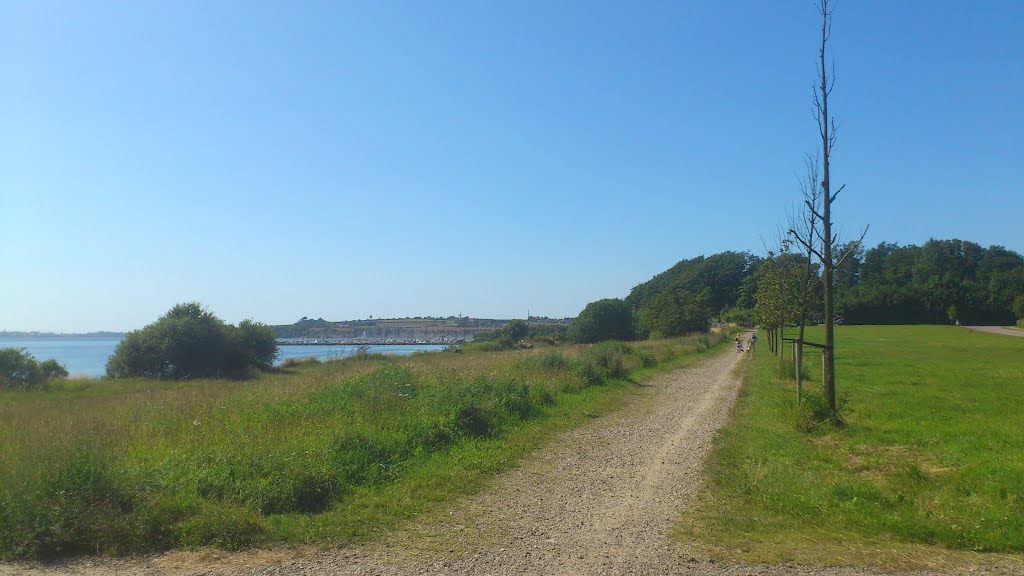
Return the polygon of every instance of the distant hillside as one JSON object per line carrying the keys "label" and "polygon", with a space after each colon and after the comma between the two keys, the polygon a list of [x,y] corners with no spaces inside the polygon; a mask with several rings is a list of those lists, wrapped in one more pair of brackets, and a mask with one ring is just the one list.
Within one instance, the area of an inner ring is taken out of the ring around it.
{"label": "distant hillside", "polygon": [[[498,329],[512,321],[511,319],[483,319],[453,316],[445,318],[426,317],[391,319],[374,319],[343,321],[328,321],[321,318],[313,319],[304,317],[294,324],[270,326],[277,338],[370,339],[419,339],[470,340],[482,332]],[[542,317],[530,317],[529,324],[568,324],[572,319],[553,319]]]}

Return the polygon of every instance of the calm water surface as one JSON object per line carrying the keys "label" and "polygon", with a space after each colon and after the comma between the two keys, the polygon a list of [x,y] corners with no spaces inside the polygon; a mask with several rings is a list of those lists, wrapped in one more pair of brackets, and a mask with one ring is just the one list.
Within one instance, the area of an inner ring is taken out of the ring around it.
{"label": "calm water surface", "polygon": [[[25,349],[40,361],[55,359],[66,367],[71,375],[98,377],[104,375],[106,362],[120,341],[120,338],[107,339],[103,338],[85,338],[37,337],[39,338],[15,339],[0,338],[0,348],[12,347]],[[339,359],[355,354],[360,347],[336,345],[325,346],[313,345],[299,345],[295,346],[280,346],[276,362],[279,364],[288,358],[304,358],[313,357],[322,360]],[[369,346],[368,352],[399,355],[410,355],[416,352],[444,350],[444,345],[383,345],[381,346]]]}

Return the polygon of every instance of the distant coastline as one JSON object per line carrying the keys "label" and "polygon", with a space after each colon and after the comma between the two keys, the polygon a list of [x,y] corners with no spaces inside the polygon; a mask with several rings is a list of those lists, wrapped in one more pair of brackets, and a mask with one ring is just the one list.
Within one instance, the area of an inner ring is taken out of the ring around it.
{"label": "distant coastline", "polygon": [[63,333],[10,331],[0,331],[0,340],[5,339],[47,338],[72,338],[76,339],[89,338],[102,339],[123,338],[126,333],[118,332],[100,331],[81,334],[69,334]]}
{"label": "distant coastline", "polygon": [[[446,344],[473,339],[479,333],[500,329],[514,319],[498,319],[474,318],[460,315],[445,317],[424,317],[386,318],[339,321],[330,321],[305,317],[292,324],[269,326],[277,339],[304,339],[303,344],[374,344]],[[101,331],[82,333],[60,333],[33,331],[0,331],[0,340],[39,339],[120,339],[126,337],[126,332]],[[530,325],[568,325],[573,318],[552,318],[530,315],[524,321]],[[288,342],[279,342],[285,345],[292,344]]]}

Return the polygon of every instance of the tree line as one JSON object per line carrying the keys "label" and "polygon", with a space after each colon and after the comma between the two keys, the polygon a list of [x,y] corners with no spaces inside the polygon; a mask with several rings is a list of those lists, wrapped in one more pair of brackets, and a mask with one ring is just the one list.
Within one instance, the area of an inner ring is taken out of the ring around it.
{"label": "tree line", "polygon": [[[764,256],[732,251],[682,260],[667,270],[634,287],[624,299],[603,299],[589,304],[567,329],[566,338],[579,342],[594,342],[607,339],[640,339],[677,336],[707,330],[714,322],[732,322],[748,325],[758,324],[769,329],[798,324],[802,312],[810,324],[825,322],[824,280],[820,264],[787,246]],[[1024,316],[1024,256],[1001,246],[984,247],[968,240],[930,240],[922,246],[902,246],[884,242],[867,250],[856,248],[834,271],[835,303],[833,312],[847,324],[951,324],[957,321],[973,324],[1007,325]]]}
{"label": "tree line", "polygon": [[922,246],[900,246],[890,243],[883,243],[848,260],[836,279],[838,308],[848,321],[867,324],[936,324],[961,322],[966,324],[997,325],[1013,324],[1018,318],[1024,318],[1024,258],[1019,254],[1000,246],[983,247],[976,243],[954,239],[950,240],[930,240]]}

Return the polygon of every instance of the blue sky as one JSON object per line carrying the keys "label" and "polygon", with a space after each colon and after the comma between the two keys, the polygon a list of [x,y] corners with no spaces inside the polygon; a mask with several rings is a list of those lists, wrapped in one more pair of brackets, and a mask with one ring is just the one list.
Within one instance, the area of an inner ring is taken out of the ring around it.
{"label": "blue sky", "polygon": [[[0,330],[90,331],[139,329],[178,302],[199,300],[230,323],[249,318],[275,325],[307,316],[330,319],[463,314],[479,317],[574,316],[590,300],[625,296],[631,287],[685,258],[728,250],[761,251],[798,197],[795,173],[818,144],[810,103],[820,22],[813,1],[665,2],[60,2],[0,0],[0,271]],[[869,223],[868,243],[920,244],[931,238],[959,238],[1023,252],[1024,2],[845,1],[837,6],[830,49],[838,80],[830,104],[841,122],[831,177],[847,186],[835,207],[835,223],[851,237]]]}

